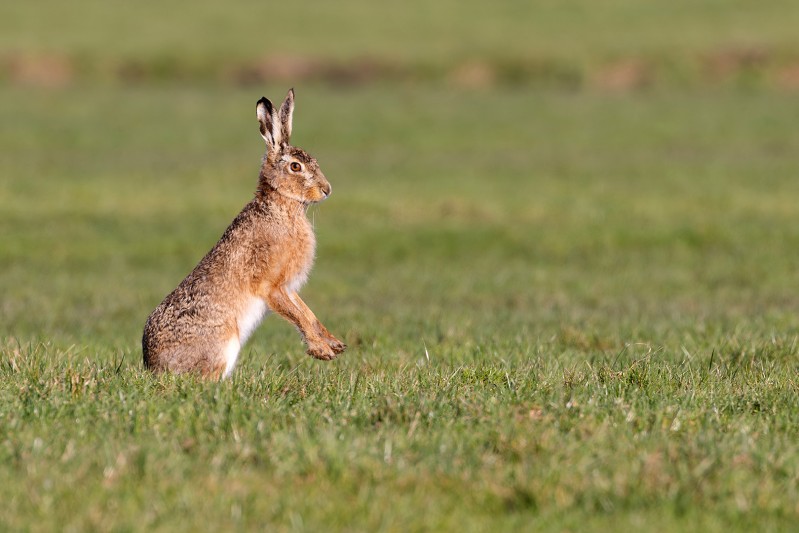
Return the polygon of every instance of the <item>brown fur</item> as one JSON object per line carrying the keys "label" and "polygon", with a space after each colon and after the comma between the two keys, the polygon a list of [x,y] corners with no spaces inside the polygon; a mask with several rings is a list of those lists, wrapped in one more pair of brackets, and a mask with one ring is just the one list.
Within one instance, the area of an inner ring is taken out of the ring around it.
{"label": "brown fur", "polygon": [[[142,343],[145,367],[153,371],[196,372],[208,377],[223,377],[231,373],[238,351],[249,333],[241,327],[255,328],[260,320],[253,319],[253,307],[261,305],[281,315],[297,327],[308,347],[307,353],[319,359],[330,360],[347,348],[324,327],[300,298],[297,292],[306,279],[313,262],[315,251],[315,236],[305,213],[308,205],[325,199],[332,190],[315,159],[301,149],[289,145],[294,95],[291,89],[277,113],[267,98],[259,99],[257,111],[262,135],[267,145],[255,198],[247,204],[227,229],[219,241],[197,266],[151,314],[145,325]],[[301,171],[292,171],[291,163],[301,163]]]}

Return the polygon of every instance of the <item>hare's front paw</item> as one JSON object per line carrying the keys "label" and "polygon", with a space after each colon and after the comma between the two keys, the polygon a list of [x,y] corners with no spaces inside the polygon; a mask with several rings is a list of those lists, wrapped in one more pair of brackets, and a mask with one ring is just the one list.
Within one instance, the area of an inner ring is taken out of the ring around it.
{"label": "hare's front paw", "polygon": [[306,353],[317,359],[324,360],[331,360],[335,358],[337,352],[330,346],[324,342],[319,342],[317,343],[309,344],[309,347]]}
{"label": "hare's front paw", "polygon": [[329,347],[333,350],[335,354],[339,354],[345,351],[348,346],[344,343],[331,335],[325,339]]}

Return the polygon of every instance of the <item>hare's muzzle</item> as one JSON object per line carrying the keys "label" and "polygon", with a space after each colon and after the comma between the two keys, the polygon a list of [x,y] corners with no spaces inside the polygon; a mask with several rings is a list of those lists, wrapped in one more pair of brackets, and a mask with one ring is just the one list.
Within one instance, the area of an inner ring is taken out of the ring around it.
{"label": "hare's muzzle", "polygon": [[324,194],[324,198],[328,198],[332,191],[332,189],[331,185],[327,182],[323,184],[322,184],[320,188],[322,193]]}

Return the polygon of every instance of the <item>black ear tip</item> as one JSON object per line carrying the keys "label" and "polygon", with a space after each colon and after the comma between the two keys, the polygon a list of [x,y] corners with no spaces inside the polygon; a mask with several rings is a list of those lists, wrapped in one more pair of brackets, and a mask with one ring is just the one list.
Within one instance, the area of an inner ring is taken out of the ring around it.
{"label": "black ear tip", "polygon": [[268,113],[271,113],[273,109],[273,106],[271,102],[268,98],[262,96],[258,101],[257,103],[257,107],[258,107],[262,105],[266,107]]}

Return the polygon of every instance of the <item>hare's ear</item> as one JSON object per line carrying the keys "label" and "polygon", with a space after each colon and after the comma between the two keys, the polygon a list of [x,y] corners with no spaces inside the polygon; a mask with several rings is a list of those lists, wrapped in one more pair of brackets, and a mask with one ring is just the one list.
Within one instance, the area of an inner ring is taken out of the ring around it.
{"label": "hare's ear", "polygon": [[288,145],[291,136],[294,105],[294,90],[292,87],[288,92],[280,108],[278,116],[280,123],[280,133],[281,137],[280,142]]}
{"label": "hare's ear", "polygon": [[277,114],[270,100],[263,96],[257,103],[256,113],[259,122],[260,132],[266,143],[269,151],[277,149],[280,143],[279,138],[279,130]]}

